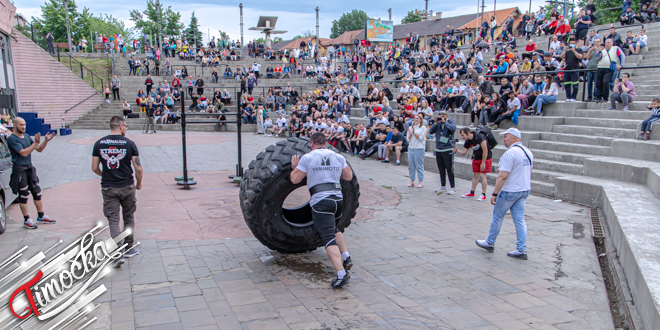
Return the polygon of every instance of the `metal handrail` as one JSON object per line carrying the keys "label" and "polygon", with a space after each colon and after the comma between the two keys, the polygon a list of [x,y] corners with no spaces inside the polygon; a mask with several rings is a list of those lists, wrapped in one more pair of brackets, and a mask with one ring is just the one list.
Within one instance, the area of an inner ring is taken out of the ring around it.
{"label": "metal handrail", "polygon": [[[72,66],[71,60],[72,60],[80,66],[80,78],[84,80],[84,70],[87,70],[88,74],[92,77],[92,84],[89,85],[98,92],[102,91],[104,86],[104,82],[102,78],[93,73],[90,69],[85,66],[68,52],[66,54],[69,58],[69,67],[71,71],[75,74],[75,72]],[[101,83],[101,88],[97,90],[94,86],[94,77],[96,77]],[[60,57],[60,52],[59,43],[57,46],[57,52],[58,62],[62,63],[61,62]]]}
{"label": "metal handrail", "polygon": [[101,92],[99,91],[95,91],[94,93],[87,97],[82,100],[64,111],[65,114],[69,111],[81,104],[88,100],[97,94]]}
{"label": "metal handrail", "polygon": [[595,31],[598,33],[602,31],[607,31],[611,28],[617,29],[628,28],[635,26],[641,26],[642,29],[644,29],[644,24],[640,23],[638,23],[634,24],[621,26],[612,26],[608,28],[603,28]]}

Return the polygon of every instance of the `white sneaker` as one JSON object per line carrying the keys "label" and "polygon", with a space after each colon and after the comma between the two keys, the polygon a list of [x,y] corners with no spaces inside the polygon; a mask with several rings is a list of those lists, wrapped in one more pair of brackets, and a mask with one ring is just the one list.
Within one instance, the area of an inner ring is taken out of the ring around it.
{"label": "white sneaker", "polygon": [[446,187],[441,187],[437,189],[436,188],[435,193],[440,194],[444,193],[442,192],[447,192],[447,191]]}
{"label": "white sneaker", "polygon": [[452,189],[448,191],[447,194],[449,195],[453,195],[457,193],[456,189]]}
{"label": "white sneaker", "polygon": [[460,107],[456,108],[453,110],[456,112],[463,112],[463,109]]}

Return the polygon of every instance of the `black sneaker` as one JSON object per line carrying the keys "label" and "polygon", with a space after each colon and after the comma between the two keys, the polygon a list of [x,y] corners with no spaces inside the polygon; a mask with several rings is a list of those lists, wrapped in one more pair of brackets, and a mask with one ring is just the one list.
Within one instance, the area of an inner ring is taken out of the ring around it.
{"label": "black sneaker", "polygon": [[347,259],[342,262],[343,267],[346,271],[350,270],[353,265],[350,255]]}
{"label": "black sneaker", "polygon": [[363,160],[365,160],[366,159],[366,155],[361,153],[357,155]]}
{"label": "black sneaker", "polygon": [[342,287],[350,282],[350,275],[347,273],[344,277],[343,279],[336,278],[335,280],[331,282],[331,286],[336,289],[342,288]]}
{"label": "black sneaker", "polygon": [[139,255],[139,251],[136,247],[132,247],[131,249],[125,250],[124,257],[129,258],[136,256],[138,253]]}
{"label": "black sneaker", "polygon": [[387,163],[391,162],[387,159],[383,159],[382,161],[381,159],[381,163]]}

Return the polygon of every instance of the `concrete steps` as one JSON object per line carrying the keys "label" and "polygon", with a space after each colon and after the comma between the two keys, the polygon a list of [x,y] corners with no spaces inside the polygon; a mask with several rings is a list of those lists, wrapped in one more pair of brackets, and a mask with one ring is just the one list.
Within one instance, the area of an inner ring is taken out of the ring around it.
{"label": "concrete steps", "polygon": [[589,126],[569,125],[556,125],[552,127],[552,131],[557,133],[580,134],[592,134],[595,136],[600,136],[616,138],[620,138],[635,139],[637,135],[636,129],[631,129],[609,128]]}
{"label": "concrete steps", "polygon": [[565,152],[580,153],[588,155],[592,155],[607,156],[610,154],[610,147],[608,146],[585,145],[573,143],[561,142],[553,141],[533,140],[529,142],[529,147],[533,149],[541,149],[555,151]]}

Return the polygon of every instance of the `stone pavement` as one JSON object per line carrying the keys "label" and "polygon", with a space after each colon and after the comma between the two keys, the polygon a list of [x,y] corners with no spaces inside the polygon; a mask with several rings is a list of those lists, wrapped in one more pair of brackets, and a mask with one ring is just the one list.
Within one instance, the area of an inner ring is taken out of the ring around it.
{"label": "stone pavement", "polygon": [[[164,221],[170,217],[166,203],[150,205],[146,201],[154,195],[164,194],[197,196],[198,192],[182,192],[164,172],[178,172],[181,168],[181,148],[173,142],[160,146],[148,139],[177,140],[160,132],[152,137],[140,137],[146,145],[139,145],[143,165],[150,178],[160,178],[169,189],[139,195],[136,234],[141,244],[141,253],[102,282],[110,289],[94,302],[101,304],[94,313],[98,318],[93,327],[108,329],[508,329],[613,329],[613,323],[592,238],[587,208],[567,203],[556,203],[543,197],[529,196],[526,213],[529,261],[508,258],[505,252],[515,249],[515,230],[508,215],[493,254],[477,248],[473,240],[484,238],[488,231],[492,206],[485,202],[432,193],[440,181],[435,173],[427,173],[426,188],[407,188],[407,168],[347,157],[368,194],[361,201],[361,214],[346,231],[347,242],[354,264],[351,283],[342,290],[332,290],[328,282],[334,275],[328,257],[320,250],[304,254],[284,255],[267,249],[247,232],[222,237],[223,229],[213,238],[186,233],[163,235],[149,231],[157,225],[146,215],[156,211]],[[78,131],[70,136],[57,136],[43,153],[32,156],[43,183],[45,209],[60,212],[62,203],[70,209],[71,218],[59,213],[59,223],[30,231],[24,230],[18,221],[8,219],[8,231],[0,236],[0,258],[5,258],[22,246],[29,245],[26,256],[48,249],[59,240],[70,241],[84,230],[82,225],[77,234],[75,225],[100,220],[98,179],[91,171],[91,146],[80,139],[102,136],[106,131]],[[236,140],[228,139],[190,145],[188,158],[191,171],[210,174],[235,170]],[[277,139],[245,134],[244,139],[244,167],[260,151]],[[460,192],[468,190],[470,182],[458,179],[456,184]],[[215,195],[209,190],[209,199],[232,199],[231,195]],[[14,216],[18,205],[11,205],[8,212]],[[205,135],[212,140],[223,133]],[[206,200],[198,197],[201,208]]]}

